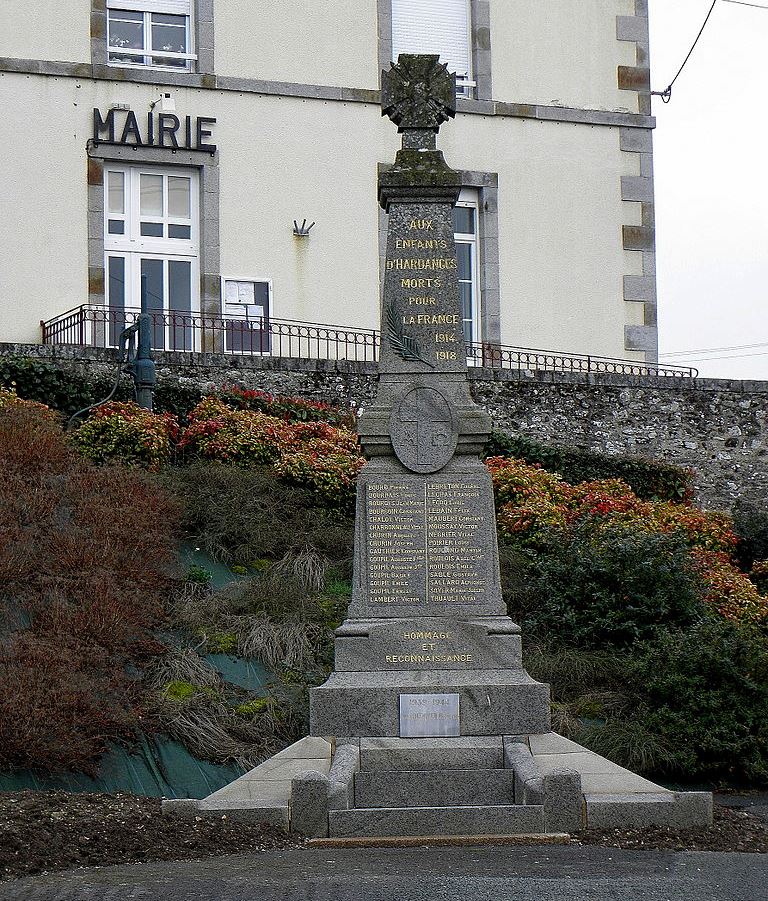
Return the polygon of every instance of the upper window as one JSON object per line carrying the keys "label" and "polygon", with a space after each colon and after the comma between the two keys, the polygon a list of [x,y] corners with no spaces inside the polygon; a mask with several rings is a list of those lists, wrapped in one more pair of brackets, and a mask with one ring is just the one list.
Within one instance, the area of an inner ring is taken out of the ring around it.
{"label": "upper window", "polygon": [[191,25],[191,0],[107,0],[108,14],[108,60],[110,64],[190,70],[192,61],[196,58],[192,52]]}
{"label": "upper window", "polygon": [[401,53],[422,54],[439,54],[441,62],[445,63],[450,71],[457,73],[457,88],[460,96],[472,96],[472,64],[470,10],[470,0],[392,0],[392,55],[395,62]]}

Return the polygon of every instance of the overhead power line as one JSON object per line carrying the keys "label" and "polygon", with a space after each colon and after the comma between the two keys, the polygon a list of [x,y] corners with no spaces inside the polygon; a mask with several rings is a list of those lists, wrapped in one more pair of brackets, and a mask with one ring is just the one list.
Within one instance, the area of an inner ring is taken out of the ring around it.
{"label": "overhead power line", "polygon": [[754,3],[748,2],[745,0],[723,0],[723,2],[760,9],[768,10],[768,5],[762,5]]}
{"label": "overhead power line", "polygon": [[[673,87],[692,55],[711,17],[718,0],[713,0],[712,4],[701,28],[691,48],[685,58],[677,73],[665,90],[660,92],[655,91],[650,92],[652,96],[660,96],[664,103],[668,103],[671,99]],[[725,1],[730,3],[730,0]]]}
{"label": "overhead power line", "polygon": [[673,356],[690,356],[696,354],[701,354],[718,353],[741,350],[746,350],[764,347],[768,347],[768,342],[758,342],[760,343],[734,346],[723,346],[723,347],[692,349],[684,351],[668,352],[660,354],[660,356],[668,357]]}
{"label": "overhead power line", "polygon": [[707,357],[698,358],[694,357],[675,361],[678,363],[684,363],[688,364],[693,363],[702,363],[719,360],[740,359],[763,356],[768,356],[768,351],[755,353]]}

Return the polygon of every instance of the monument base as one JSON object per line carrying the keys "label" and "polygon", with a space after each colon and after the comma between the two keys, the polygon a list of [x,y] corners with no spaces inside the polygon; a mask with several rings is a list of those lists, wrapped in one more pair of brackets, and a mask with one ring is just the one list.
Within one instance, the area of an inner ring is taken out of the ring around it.
{"label": "monument base", "polygon": [[549,686],[534,681],[524,670],[507,670],[462,672],[447,670],[392,672],[332,673],[324,685],[311,690],[311,734],[353,737],[370,736],[397,737],[401,735],[400,695],[459,695],[460,736],[488,736],[506,733],[522,734],[544,732],[549,729]]}
{"label": "monument base", "polygon": [[274,823],[312,838],[364,839],[414,837],[478,836],[478,840],[506,836],[550,836],[576,833],[585,828],[702,827],[712,823],[712,794],[703,792],[680,793],[667,790],[552,732],[541,734],[408,739],[381,737],[349,739],[304,738],[204,800],[163,801],[163,814],[190,818],[226,816],[233,820]]}

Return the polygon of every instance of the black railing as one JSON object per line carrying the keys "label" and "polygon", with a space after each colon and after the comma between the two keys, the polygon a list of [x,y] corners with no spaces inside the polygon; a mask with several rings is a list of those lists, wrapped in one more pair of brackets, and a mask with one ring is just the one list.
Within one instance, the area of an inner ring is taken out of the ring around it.
{"label": "black railing", "polygon": [[[152,345],[154,350],[235,354],[331,360],[376,361],[378,352],[378,335],[377,331],[263,317],[221,316],[149,310],[153,325]],[[43,344],[72,344],[84,346],[114,347],[121,330],[135,321],[140,311],[137,307],[121,309],[94,305],[83,305],[41,325]]]}
{"label": "black railing", "polygon": [[[153,323],[153,349],[158,350],[255,355],[325,360],[378,361],[380,334],[374,330],[260,317],[215,316],[149,310]],[[622,359],[484,343],[466,344],[468,365],[498,369],[537,372],[545,371],[590,374],[604,373],[663,379],[692,379],[698,376],[697,369],[631,361]],[[41,322],[42,343],[105,347],[115,347],[120,331],[135,321],[140,311],[136,308],[119,309],[95,305],[83,305],[46,322]]]}

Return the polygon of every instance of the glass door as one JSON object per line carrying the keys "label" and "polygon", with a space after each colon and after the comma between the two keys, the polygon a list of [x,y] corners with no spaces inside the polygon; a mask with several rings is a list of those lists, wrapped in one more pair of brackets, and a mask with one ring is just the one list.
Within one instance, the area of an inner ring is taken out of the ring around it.
{"label": "glass door", "polygon": [[106,296],[108,329],[105,336],[111,345],[116,345],[121,330],[143,309],[153,317],[152,343],[155,349],[191,351],[196,350],[195,314],[199,312],[198,199],[196,171],[187,170],[110,166],[105,170],[105,239],[107,287]]}

